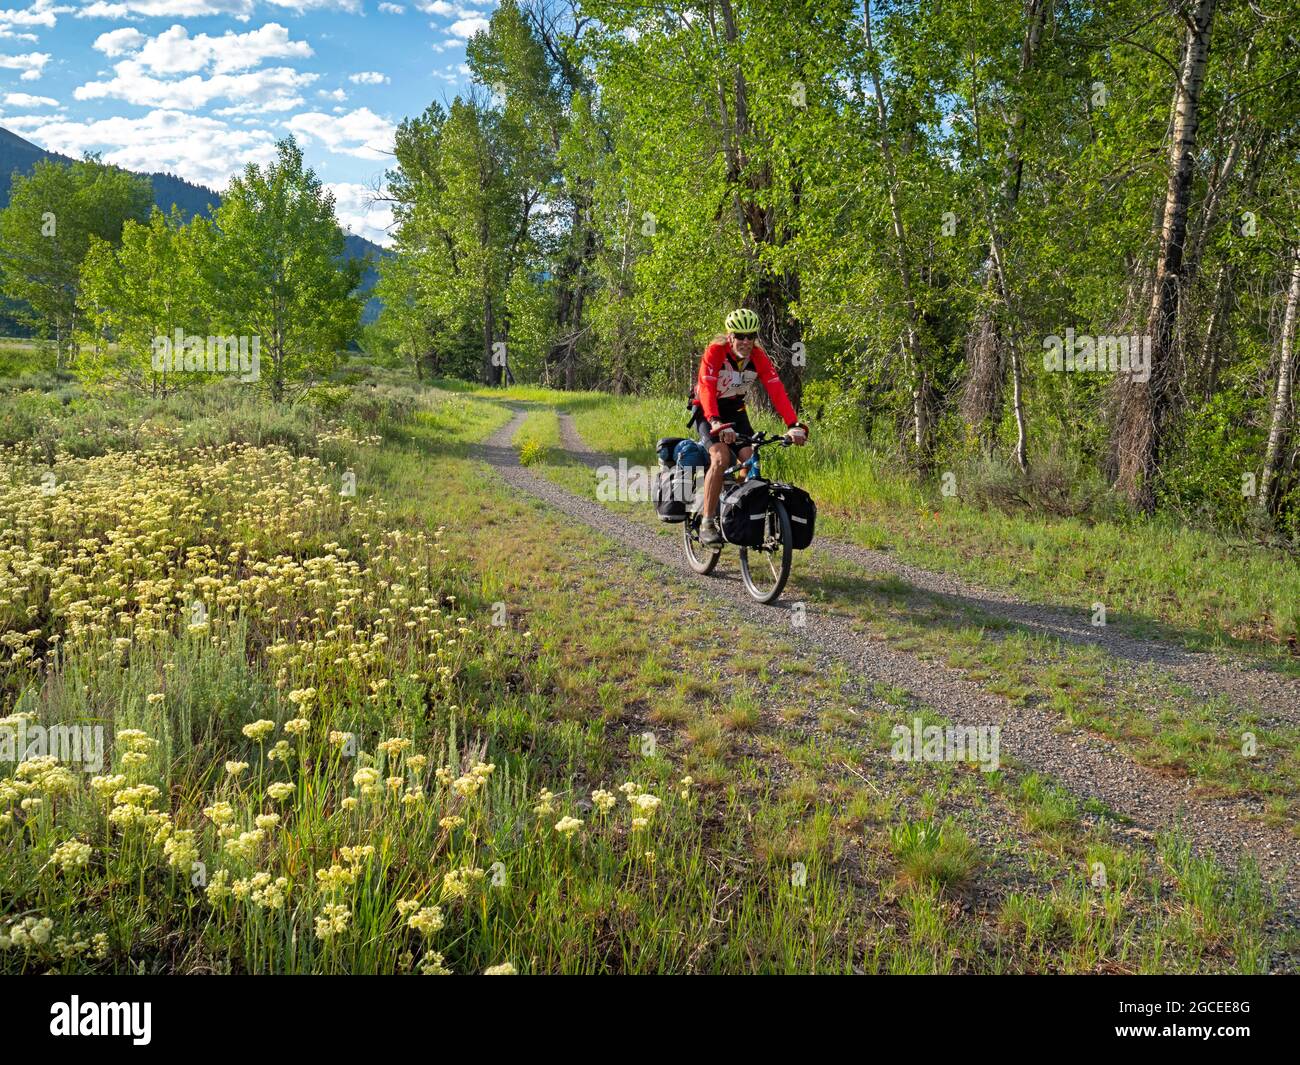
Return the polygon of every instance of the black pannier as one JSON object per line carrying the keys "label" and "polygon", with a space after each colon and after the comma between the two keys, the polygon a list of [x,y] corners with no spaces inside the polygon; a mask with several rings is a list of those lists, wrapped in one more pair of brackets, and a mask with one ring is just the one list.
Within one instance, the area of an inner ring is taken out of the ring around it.
{"label": "black pannier", "polygon": [[762,546],[765,533],[765,519],[769,504],[770,483],[763,480],[750,480],[725,489],[720,499],[719,525],[724,538],[727,542],[740,547],[755,548]]}
{"label": "black pannier", "polygon": [[789,515],[792,534],[792,548],[797,549],[805,549],[810,546],[815,534],[816,504],[810,495],[804,490],[796,486],[784,483],[773,483],[771,489],[781,498]]}
{"label": "black pannier", "polygon": [[677,523],[685,521],[689,506],[693,503],[695,488],[695,470],[690,467],[674,467],[662,468],[652,480],[652,495],[657,514],[660,520],[667,523]]}

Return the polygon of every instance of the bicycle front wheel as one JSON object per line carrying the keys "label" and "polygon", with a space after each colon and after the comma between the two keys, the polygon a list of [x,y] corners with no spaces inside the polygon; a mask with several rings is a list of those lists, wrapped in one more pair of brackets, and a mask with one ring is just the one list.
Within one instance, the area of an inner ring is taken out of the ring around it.
{"label": "bicycle front wheel", "polygon": [[760,603],[770,604],[778,598],[788,579],[792,554],[792,534],[789,516],[784,504],[778,499],[773,499],[765,518],[764,544],[761,548],[741,549],[739,553],[743,581],[750,595]]}
{"label": "bicycle front wheel", "polygon": [[715,567],[720,557],[720,550],[703,544],[699,537],[700,515],[688,512],[686,519],[682,524],[684,552],[690,569],[699,574],[710,574]]}

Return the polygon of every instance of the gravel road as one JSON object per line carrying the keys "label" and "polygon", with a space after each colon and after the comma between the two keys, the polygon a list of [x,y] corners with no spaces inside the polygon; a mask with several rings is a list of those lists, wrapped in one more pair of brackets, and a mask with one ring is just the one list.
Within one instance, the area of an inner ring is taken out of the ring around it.
{"label": "gravel road", "polygon": [[[1243,854],[1253,855],[1267,879],[1278,885],[1284,911],[1293,916],[1300,912],[1300,842],[1283,830],[1262,824],[1263,803],[1249,798],[1213,798],[1194,794],[1194,782],[1136,764],[1106,739],[1072,727],[1051,710],[1018,706],[987,692],[955,670],[892,648],[805,604],[804,625],[795,626],[789,602],[764,607],[751,600],[740,581],[735,557],[728,549],[713,577],[698,577],[686,567],[679,538],[659,535],[655,529],[606,510],[594,497],[581,497],[520,466],[510,442],[523,419],[523,408],[512,405],[517,416],[477,449],[478,456],[497,470],[508,483],[599,532],[624,549],[628,580],[660,583],[665,580],[690,581],[714,598],[733,619],[743,619],[798,645],[820,661],[841,661],[859,678],[902,688],[958,725],[1001,725],[1001,752],[1027,768],[1049,775],[1081,799],[1095,799],[1132,821],[1134,835],[1141,836],[1179,825],[1197,849],[1232,869]],[[1176,652],[1191,659],[1153,658],[1177,651],[1101,630],[1056,612],[976,589],[948,577],[909,567],[876,552],[841,545],[831,550],[941,594],[954,596],[1026,625],[1034,623],[1065,638],[1073,637],[1155,661],[1204,670],[1204,684],[1232,676],[1241,684],[1248,673],[1204,655]],[[568,416],[561,416],[565,449],[594,466],[606,460],[583,446]],[[1271,700],[1285,696],[1289,680],[1267,690]],[[1261,674],[1251,669],[1251,682]]]}

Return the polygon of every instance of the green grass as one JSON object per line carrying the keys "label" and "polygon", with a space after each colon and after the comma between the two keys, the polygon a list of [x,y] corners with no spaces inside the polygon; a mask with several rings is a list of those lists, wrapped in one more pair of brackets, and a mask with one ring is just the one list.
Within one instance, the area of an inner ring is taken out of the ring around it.
{"label": "green grass", "polygon": [[[0,951],[3,971],[476,972],[508,960],[526,972],[783,972],[1262,971],[1279,950],[1265,887],[1189,856],[1178,859],[1178,890],[1163,890],[1160,856],[1123,840],[1110,821],[1059,801],[1050,822],[1028,828],[1023,810],[1049,806],[1049,786],[953,765],[891,762],[887,727],[915,711],[905,692],[863,690],[758,630],[683,632],[678,618],[709,605],[694,582],[647,580],[618,563],[615,546],[510,490],[468,450],[510,420],[510,410],[459,389],[392,393],[376,408],[265,410],[223,392],[145,404],[102,397],[49,436],[66,504],[35,491],[44,461],[16,465],[0,492],[25,520],[3,525],[49,541],[68,564],[64,594],[14,582],[21,569],[0,558],[6,591],[0,629],[41,632],[7,646],[2,713],[29,708],[47,722],[85,719],[85,688],[109,734],[141,727],[153,741],[139,766],[122,760],[130,741],[111,744],[112,770],[161,787],[147,823],[112,824],[84,781],[25,811],[8,766],[0,858],[0,924],[37,913],[56,923],[41,949]],[[221,868],[243,881],[260,871],[285,878],[283,907],[211,896],[165,858],[165,832],[192,832],[209,884]],[[248,856],[233,855],[203,808],[228,800],[241,832],[272,810],[283,818]],[[1036,937],[1002,917],[1012,890],[1037,899],[1059,891],[1060,920]],[[1124,909],[1072,886],[1099,857],[1115,870]],[[76,837],[93,848],[88,865],[62,872],[47,864],[56,846]],[[472,796],[460,795],[433,771],[466,776],[479,761],[496,766]],[[523,436],[549,450],[558,438],[553,414],[531,411]],[[288,760],[268,757],[295,714],[311,722]],[[440,908],[441,928],[413,929],[398,903]],[[207,631],[189,630],[191,597],[216,594]],[[322,938],[314,927],[332,903],[347,907],[347,928]],[[642,828],[618,784],[660,800]],[[155,602],[164,590],[124,573],[171,574],[183,595]],[[315,875],[336,865],[357,876],[331,893]],[[462,895],[445,878],[465,867],[484,872]],[[237,444],[225,466],[188,446]],[[265,744],[243,734],[244,725],[265,718],[276,730]],[[170,551],[172,540],[212,548],[212,559]],[[381,790],[367,797],[355,774],[370,764]],[[602,786],[618,797],[608,815],[589,804]],[[339,475],[355,473],[357,498],[339,497]],[[584,821],[572,839],[554,829],[563,815]],[[355,733],[355,753],[330,742],[331,730]],[[286,799],[270,798],[270,781],[293,785]],[[412,741],[406,752],[378,746],[391,736]],[[226,760],[250,763],[238,778],[226,775]],[[13,657],[25,645],[48,669]],[[104,630],[85,629],[82,600]],[[290,696],[313,687],[305,707]]]}
{"label": "green grass", "polygon": [[[1300,672],[1300,666],[1284,645],[1288,637],[1300,634],[1300,567],[1291,553],[1183,525],[1169,518],[1095,521],[999,511],[940,494],[938,482],[921,486],[877,457],[863,440],[841,435],[813,438],[807,448],[774,451],[765,469],[809,489],[819,504],[819,532],[872,548],[889,550],[903,560],[966,578],[1031,600],[1091,614],[1096,601],[1106,605],[1109,624],[1170,639],[1197,648],[1228,646],[1263,656],[1271,665]],[[550,404],[573,415],[580,434],[595,450],[654,464],[653,443],[659,436],[684,434],[684,400],[658,397],[617,397],[596,393],[566,393],[534,387],[493,390],[465,387],[472,394]],[[774,432],[780,425],[760,415],[755,424]]]}
{"label": "green grass", "polygon": [[[835,560],[816,550],[799,554],[787,596],[890,641],[901,650],[963,670],[969,679],[1016,704],[1043,704],[1069,723],[1110,737],[1141,763],[1191,777],[1209,794],[1256,796],[1266,802],[1261,818],[1276,825],[1293,825],[1300,806],[1300,730],[1287,726],[1261,727],[1256,709],[1221,697],[1206,700],[1177,684],[1174,675],[1152,667],[1134,674],[1100,648],[1074,645],[980,612],[977,607],[921,592],[896,576],[871,573],[860,566]],[[667,412],[638,424],[635,418],[656,407],[649,402],[591,405],[587,395],[567,399],[557,392],[551,398],[562,407],[569,402],[586,418],[652,442]],[[539,472],[577,494],[588,495],[595,491],[596,475],[585,465],[555,449],[553,433]],[[643,504],[613,501],[605,506],[665,533]],[[1256,736],[1257,755],[1243,756],[1243,735]],[[528,419],[546,425],[543,410],[533,410]],[[497,398],[495,393],[479,391],[480,398]]]}

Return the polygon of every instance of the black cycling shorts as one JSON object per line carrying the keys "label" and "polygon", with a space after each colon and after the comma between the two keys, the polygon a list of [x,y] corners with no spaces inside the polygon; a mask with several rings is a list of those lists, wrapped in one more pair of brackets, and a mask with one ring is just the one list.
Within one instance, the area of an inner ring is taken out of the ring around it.
{"label": "black cycling shorts", "polygon": [[[751,437],[755,432],[748,418],[747,412],[743,409],[730,415],[720,412],[720,420],[724,423],[730,423],[737,434]],[[719,438],[711,435],[708,420],[700,416],[694,423],[698,438],[706,449],[710,448],[713,444],[720,442]],[[733,454],[738,454],[738,449],[732,444]]]}

